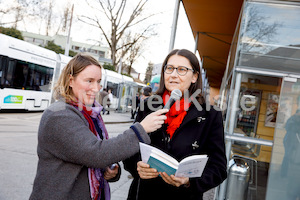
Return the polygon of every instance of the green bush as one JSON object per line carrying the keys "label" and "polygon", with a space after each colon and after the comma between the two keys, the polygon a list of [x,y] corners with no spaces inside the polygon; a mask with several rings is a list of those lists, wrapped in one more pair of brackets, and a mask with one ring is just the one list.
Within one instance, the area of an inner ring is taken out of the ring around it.
{"label": "green bush", "polygon": [[18,30],[14,28],[10,28],[0,27],[0,33],[16,38],[21,40],[25,40],[24,39],[21,32]]}
{"label": "green bush", "polygon": [[103,66],[104,69],[107,69],[112,71],[116,71],[113,65],[108,63],[104,63]]}

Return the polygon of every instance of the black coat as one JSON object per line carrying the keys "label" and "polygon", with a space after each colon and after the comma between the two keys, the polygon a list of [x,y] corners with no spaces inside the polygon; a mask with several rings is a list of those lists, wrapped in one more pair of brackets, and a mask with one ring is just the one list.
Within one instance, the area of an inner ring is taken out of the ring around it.
{"label": "black coat", "polygon": [[[210,110],[206,110],[203,104],[203,111],[198,111],[196,107],[192,104],[179,128],[175,132],[171,141],[166,133],[166,126],[150,134],[151,141],[151,145],[155,146],[166,152],[174,157],[179,161],[188,156],[195,154],[207,154],[209,159],[201,177],[199,178],[190,178],[190,187],[187,188],[183,186],[177,187],[165,183],[161,177],[159,177],[152,179],[140,179],[136,170],[137,168],[137,162],[141,160],[139,153],[123,162],[126,170],[130,172],[134,178],[129,191],[128,199],[138,199],[142,200],[153,199],[157,200],[162,199],[166,200],[169,199],[202,199],[203,193],[217,186],[225,180],[227,176],[226,165],[227,167],[227,162],[225,152],[223,121],[222,116],[220,111],[216,111],[212,106],[209,106]],[[151,112],[145,102],[145,107],[144,111],[139,111],[136,121],[140,121]],[[136,193],[138,187],[138,195]]]}

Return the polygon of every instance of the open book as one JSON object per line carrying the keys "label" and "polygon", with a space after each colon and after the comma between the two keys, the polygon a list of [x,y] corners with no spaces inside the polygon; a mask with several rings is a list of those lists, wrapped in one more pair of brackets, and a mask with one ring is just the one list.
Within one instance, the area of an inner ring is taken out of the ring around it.
{"label": "open book", "polygon": [[185,158],[179,162],[176,159],[160,150],[152,146],[148,145],[144,143],[140,143],[140,150],[143,163],[144,162],[149,164],[151,168],[155,168],[159,172],[165,172],[169,175],[174,175],[178,177],[201,177],[203,171],[206,165],[208,159],[207,155],[193,155]]}

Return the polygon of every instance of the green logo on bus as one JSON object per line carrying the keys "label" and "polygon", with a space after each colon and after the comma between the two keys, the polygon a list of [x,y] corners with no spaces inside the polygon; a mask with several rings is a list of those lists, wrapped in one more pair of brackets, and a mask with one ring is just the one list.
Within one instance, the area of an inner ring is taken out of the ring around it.
{"label": "green logo on bus", "polygon": [[22,104],[23,98],[23,96],[9,95],[4,98],[4,103],[9,103]]}

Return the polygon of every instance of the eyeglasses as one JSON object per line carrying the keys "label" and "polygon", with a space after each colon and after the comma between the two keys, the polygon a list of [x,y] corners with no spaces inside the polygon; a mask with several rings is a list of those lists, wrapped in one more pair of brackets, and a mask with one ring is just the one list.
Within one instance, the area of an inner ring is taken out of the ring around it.
{"label": "eyeglasses", "polygon": [[194,72],[194,70],[184,66],[180,66],[176,68],[174,66],[170,65],[166,65],[164,68],[164,72],[168,74],[174,73],[173,72],[175,68],[177,72],[177,73],[182,76],[186,75],[189,69],[190,70],[193,72]]}

